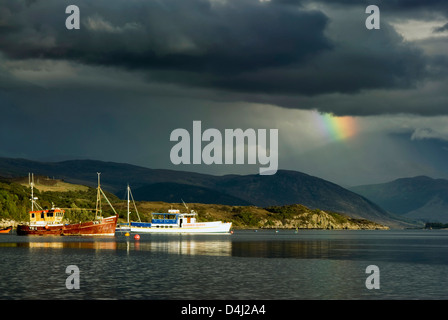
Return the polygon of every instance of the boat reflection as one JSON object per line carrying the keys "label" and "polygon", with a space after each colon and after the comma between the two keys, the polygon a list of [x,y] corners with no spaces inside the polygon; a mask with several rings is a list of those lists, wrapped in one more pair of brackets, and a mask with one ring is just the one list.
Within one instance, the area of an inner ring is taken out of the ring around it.
{"label": "boat reflection", "polygon": [[170,254],[187,255],[229,256],[232,254],[232,242],[227,240],[208,240],[180,239],[182,240],[160,241],[134,241],[130,240],[122,241],[70,241],[36,241],[12,243],[2,243],[0,246],[7,247],[16,247],[29,248],[30,250],[51,249],[79,249],[102,250],[124,250],[129,253],[133,251],[140,251],[161,252]]}
{"label": "boat reflection", "polygon": [[89,242],[61,242],[51,241],[49,242],[25,242],[17,243],[17,247],[25,247],[31,250],[36,249],[85,249],[106,250],[117,250],[117,242],[103,242],[99,241]]}
{"label": "boat reflection", "polygon": [[221,256],[231,256],[232,252],[232,242],[223,240],[222,241],[200,240],[181,240],[177,241],[162,241],[140,242],[131,242],[131,244],[135,250],[148,251],[161,252],[173,254],[186,255],[198,255]]}

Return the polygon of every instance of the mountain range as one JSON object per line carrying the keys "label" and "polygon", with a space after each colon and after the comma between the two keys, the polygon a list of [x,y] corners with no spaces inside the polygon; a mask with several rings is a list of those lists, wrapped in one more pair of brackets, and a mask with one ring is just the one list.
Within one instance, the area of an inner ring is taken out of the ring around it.
{"label": "mountain range", "polygon": [[419,176],[415,177],[398,179],[387,183],[358,186],[349,189],[350,190],[366,197],[376,203],[381,207],[386,210],[397,215],[414,220],[419,220],[425,222],[437,222],[448,223],[448,180],[442,179],[435,179],[425,176]]}
{"label": "mountain range", "polygon": [[130,184],[135,200],[148,201],[180,202],[231,205],[247,206],[251,205],[261,207],[301,204],[312,209],[318,209],[341,213],[357,219],[365,219],[393,227],[409,226],[408,221],[392,214],[366,197],[328,181],[296,171],[280,170],[274,175],[267,176],[255,175],[230,175],[218,176],[182,171],[159,169],[152,169],[128,164],[90,160],[74,160],[58,162],[41,162],[22,159],[0,158],[0,176],[7,177],[27,176],[29,172],[41,175],[45,175],[73,183],[95,187],[97,183],[97,172],[101,172],[101,182],[102,188],[117,195],[121,198],[125,197],[126,184]]}

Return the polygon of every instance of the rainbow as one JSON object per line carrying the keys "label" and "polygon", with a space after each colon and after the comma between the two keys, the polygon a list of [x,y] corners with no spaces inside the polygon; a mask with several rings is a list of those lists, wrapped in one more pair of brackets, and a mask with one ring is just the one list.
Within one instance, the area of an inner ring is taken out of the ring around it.
{"label": "rainbow", "polygon": [[321,113],[315,112],[316,122],[321,133],[327,138],[333,141],[338,141],[345,140],[354,136],[357,132],[357,125],[355,117],[347,116],[338,117],[328,113]]}

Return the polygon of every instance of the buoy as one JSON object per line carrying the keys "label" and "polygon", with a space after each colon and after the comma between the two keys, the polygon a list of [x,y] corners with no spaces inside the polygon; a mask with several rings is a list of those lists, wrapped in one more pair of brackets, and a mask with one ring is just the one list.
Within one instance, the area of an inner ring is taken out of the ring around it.
{"label": "buoy", "polygon": [[134,237],[135,240],[139,240],[140,238],[140,237],[137,233]]}
{"label": "buoy", "polygon": [[125,236],[129,236],[131,235],[127,232],[126,231]]}

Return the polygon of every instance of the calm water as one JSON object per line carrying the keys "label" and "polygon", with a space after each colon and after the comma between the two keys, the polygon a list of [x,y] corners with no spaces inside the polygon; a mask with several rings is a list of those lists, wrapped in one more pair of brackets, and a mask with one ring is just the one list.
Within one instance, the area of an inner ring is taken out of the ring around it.
{"label": "calm water", "polygon": [[[14,235],[0,235],[0,299],[143,299],[198,300],[207,299],[232,300],[349,299],[448,299],[448,230],[406,230],[402,231],[300,231],[296,234],[292,231],[236,231],[231,235],[142,235],[139,241],[121,234],[105,238],[51,237],[21,237]],[[68,290],[65,284],[67,278],[66,267],[74,264],[80,269],[80,289]],[[366,267],[370,265],[376,265],[380,270],[380,289],[367,289],[365,284],[367,276]]]}

